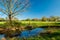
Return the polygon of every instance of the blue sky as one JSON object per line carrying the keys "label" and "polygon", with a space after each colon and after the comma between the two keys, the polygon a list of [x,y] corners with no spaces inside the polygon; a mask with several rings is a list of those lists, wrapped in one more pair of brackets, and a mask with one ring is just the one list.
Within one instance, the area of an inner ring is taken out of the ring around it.
{"label": "blue sky", "polygon": [[60,16],[60,0],[30,0],[31,5],[28,11],[23,13],[19,18],[23,19],[30,18],[40,18],[44,16],[48,17],[53,16]]}
{"label": "blue sky", "polygon": [[[40,18],[44,16],[48,17],[53,16],[60,16],[60,0],[30,0],[30,5],[29,9],[25,12],[24,12],[19,16],[16,17],[20,19],[33,18]],[[3,15],[2,17],[4,17]]]}

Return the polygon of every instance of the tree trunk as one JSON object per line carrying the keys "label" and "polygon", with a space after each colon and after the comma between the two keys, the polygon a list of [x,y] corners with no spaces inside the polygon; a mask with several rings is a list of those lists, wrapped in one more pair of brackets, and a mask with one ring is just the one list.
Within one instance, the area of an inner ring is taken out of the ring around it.
{"label": "tree trunk", "polygon": [[10,14],[9,17],[9,24],[12,28],[12,18]]}

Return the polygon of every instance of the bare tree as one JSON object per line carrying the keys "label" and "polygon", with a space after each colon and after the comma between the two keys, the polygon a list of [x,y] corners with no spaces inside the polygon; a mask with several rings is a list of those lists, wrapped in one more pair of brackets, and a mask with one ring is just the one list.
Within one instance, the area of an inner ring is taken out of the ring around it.
{"label": "bare tree", "polygon": [[13,17],[21,14],[20,12],[23,12],[29,5],[29,1],[27,0],[0,0],[0,12],[1,12],[6,15],[7,15],[7,16],[9,20],[10,25],[12,23],[12,19]]}

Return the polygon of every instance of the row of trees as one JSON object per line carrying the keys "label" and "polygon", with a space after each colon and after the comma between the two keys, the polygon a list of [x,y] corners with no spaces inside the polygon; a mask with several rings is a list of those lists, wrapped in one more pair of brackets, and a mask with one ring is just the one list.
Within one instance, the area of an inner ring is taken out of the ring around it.
{"label": "row of trees", "polygon": [[[42,17],[41,19],[35,18],[31,19],[27,18],[29,19],[25,19],[25,21],[60,21],[60,17],[52,16],[48,18],[46,17]],[[2,18],[0,18],[0,21],[5,21],[9,19],[5,18],[7,19]],[[12,20],[19,20],[17,18],[13,18]]]}
{"label": "row of trees", "polygon": [[48,18],[47,17],[43,17],[40,19],[36,18],[30,19],[29,18],[24,20],[26,21],[30,21],[28,20],[35,21],[60,21],[60,17],[52,16]]}

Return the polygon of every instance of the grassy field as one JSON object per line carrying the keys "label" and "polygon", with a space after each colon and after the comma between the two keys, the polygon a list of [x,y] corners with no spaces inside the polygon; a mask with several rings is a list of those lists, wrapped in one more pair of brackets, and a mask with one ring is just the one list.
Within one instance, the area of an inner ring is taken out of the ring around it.
{"label": "grassy field", "polygon": [[[23,24],[25,26],[29,24],[33,26],[60,26],[60,22],[48,22],[36,21],[19,21],[19,24],[21,22],[23,27]],[[6,23],[4,22],[0,22],[0,25]]]}
{"label": "grassy field", "polygon": [[6,22],[0,22],[0,24],[4,24]]}
{"label": "grassy field", "polygon": [[[26,23],[60,23],[60,22],[50,22],[46,21],[48,22],[38,21],[21,21],[19,22]],[[4,22],[0,22],[0,24],[2,23],[6,23]]]}
{"label": "grassy field", "polygon": [[36,21],[21,21],[23,25],[24,24],[29,24],[30,23],[32,25],[44,26],[48,26],[46,25],[52,26],[56,25],[57,27],[59,25],[60,27],[60,22],[48,22]]}
{"label": "grassy field", "polygon": [[38,21],[20,21],[23,23],[60,23],[60,22],[50,22],[46,21],[48,22]]}

